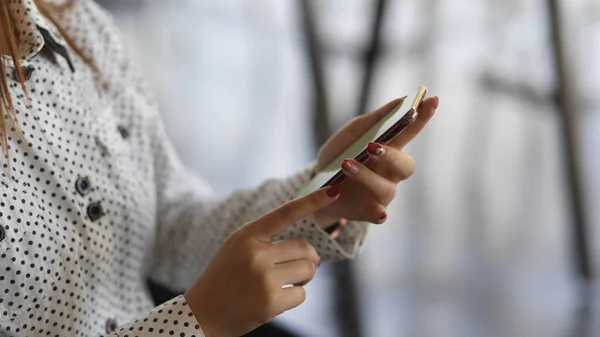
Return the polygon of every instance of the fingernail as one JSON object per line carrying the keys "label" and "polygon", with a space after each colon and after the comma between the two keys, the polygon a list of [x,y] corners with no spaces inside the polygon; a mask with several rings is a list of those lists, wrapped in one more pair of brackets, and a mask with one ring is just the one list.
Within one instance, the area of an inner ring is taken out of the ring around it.
{"label": "fingernail", "polygon": [[332,198],[336,197],[341,193],[341,189],[339,185],[334,185],[330,187],[329,187],[326,192],[328,196]]}
{"label": "fingernail", "polygon": [[370,142],[367,147],[367,151],[371,154],[378,156],[381,156],[384,152],[384,148],[379,144],[374,142]]}
{"label": "fingernail", "polygon": [[433,108],[436,109],[438,108],[439,102],[439,98],[438,96],[434,96],[433,99]]}
{"label": "fingernail", "polygon": [[346,172],[352,175],[354,175],[358,173],[359,171],[359,167],[357,163],[353,160],[351,159],[347,159],[343,161],[342,165],[342,169]]}
{"label": "fingernail", "polygon": [[380,216],[379,221],[380,224],[385,222],[387,219],[387,213],[385,212]]}

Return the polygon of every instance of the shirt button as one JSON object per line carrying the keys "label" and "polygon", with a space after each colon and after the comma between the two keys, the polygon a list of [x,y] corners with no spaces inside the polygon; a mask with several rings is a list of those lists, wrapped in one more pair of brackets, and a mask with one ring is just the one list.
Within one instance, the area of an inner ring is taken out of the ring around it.
{"label": "shirt button", "polygon": [[[29,80],[35,70],[35,67],[32,65],[28,65],[24,67],[22,67],[22,69],[23,75],[25,79],[25,80]],[[15,80],[19,81],[18,76],[16,68],[15,69],[13,72],[13,75],[15,79]]]}
{"label": "shirt button", "polygon": [[87,214],[91,221],[95,221],[101,218],[104,214],[104,212],[100,202],[93,202],[88,205],[87,210]]}
{"label": "shirt button", "polygon": [[0,242],[2,242],[5,238],[6,237],[4,228],[2,227],[0,227]]}
{"label": "shirt button", "polygon": [[106,332],[107,333],[111,333],[117,330],[118,324],[116,320],[114,319],[108,318],[110,319],[107,319],[105,328]]}
{"label": "shirt button", "polygon": [[130,134],[129,135],[129,130],[124,126],[121,125],[117,128],[122,138],[125,139],[129,138]]}
{"label": "shirt button", "polygon": [[79,177],[76,182],[75,186],[77,191],[81,196],[85,196],[89,194],[91,191],[91,185],[88,177]]}

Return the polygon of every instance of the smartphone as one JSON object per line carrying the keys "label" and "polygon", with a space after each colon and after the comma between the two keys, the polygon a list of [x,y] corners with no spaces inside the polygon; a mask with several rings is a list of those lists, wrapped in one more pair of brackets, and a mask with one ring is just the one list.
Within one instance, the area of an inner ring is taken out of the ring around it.
{"label": "smartphone", "polygon": [[342,162],[347,158],[353,158],[360,163],[365,164],[369,158],[366,148],[370,142],[374,142],[385,145],[407,128],[417,119],[419,108],[427,93],[427,88],[421,86],[415,95],[409,110],[405,113],[401,113],[402,102],[390,112],[356,141],[336,158],[324,169],[320,172],[303,188],[299,192],[300,196],[308,194],[320,188],[341,183],[346,177],[341,168]]}

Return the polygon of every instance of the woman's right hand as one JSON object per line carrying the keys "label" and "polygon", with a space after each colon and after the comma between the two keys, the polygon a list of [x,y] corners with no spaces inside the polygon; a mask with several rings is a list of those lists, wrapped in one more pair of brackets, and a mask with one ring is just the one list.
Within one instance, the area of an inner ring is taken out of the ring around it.
{"label": "woman's right hand", "polygon": [[306,294],[303,286],[312,279],[319,264],[319,255],[309,242],[299,239],[288,239],[275,242],[271,242],[272,237],[276,236],[298,221],[333,203],[338,198],[340,191],[338,187],[322,189],[287,203],[238,229],[226,239],[204,272],[192,287],[184,294],[187,302],[206,337],[231,337],[240,336],[271,320],[276,316],[299,305],[305,300]]}

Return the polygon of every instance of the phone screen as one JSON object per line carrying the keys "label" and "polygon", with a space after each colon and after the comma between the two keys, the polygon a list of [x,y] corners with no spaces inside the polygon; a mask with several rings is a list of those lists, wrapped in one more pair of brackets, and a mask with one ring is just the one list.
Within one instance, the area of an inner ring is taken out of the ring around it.
{"label": "phone screen", "polygon": [[299,191],[300,197],[323,187],[340,183],[346,178],[340,168],[343,161],[347,158],[353,158],[363,164],[369,159],[365,149],[370,142],[375,142],[385,145],[409,126],[415,121],[418,115],[418,109],[427,92],[426,87],[420,87],[408,111],[403,113],[401,109],[403,102],[397,106],[337,157],[324,169],[320,172],[303,188]]}

